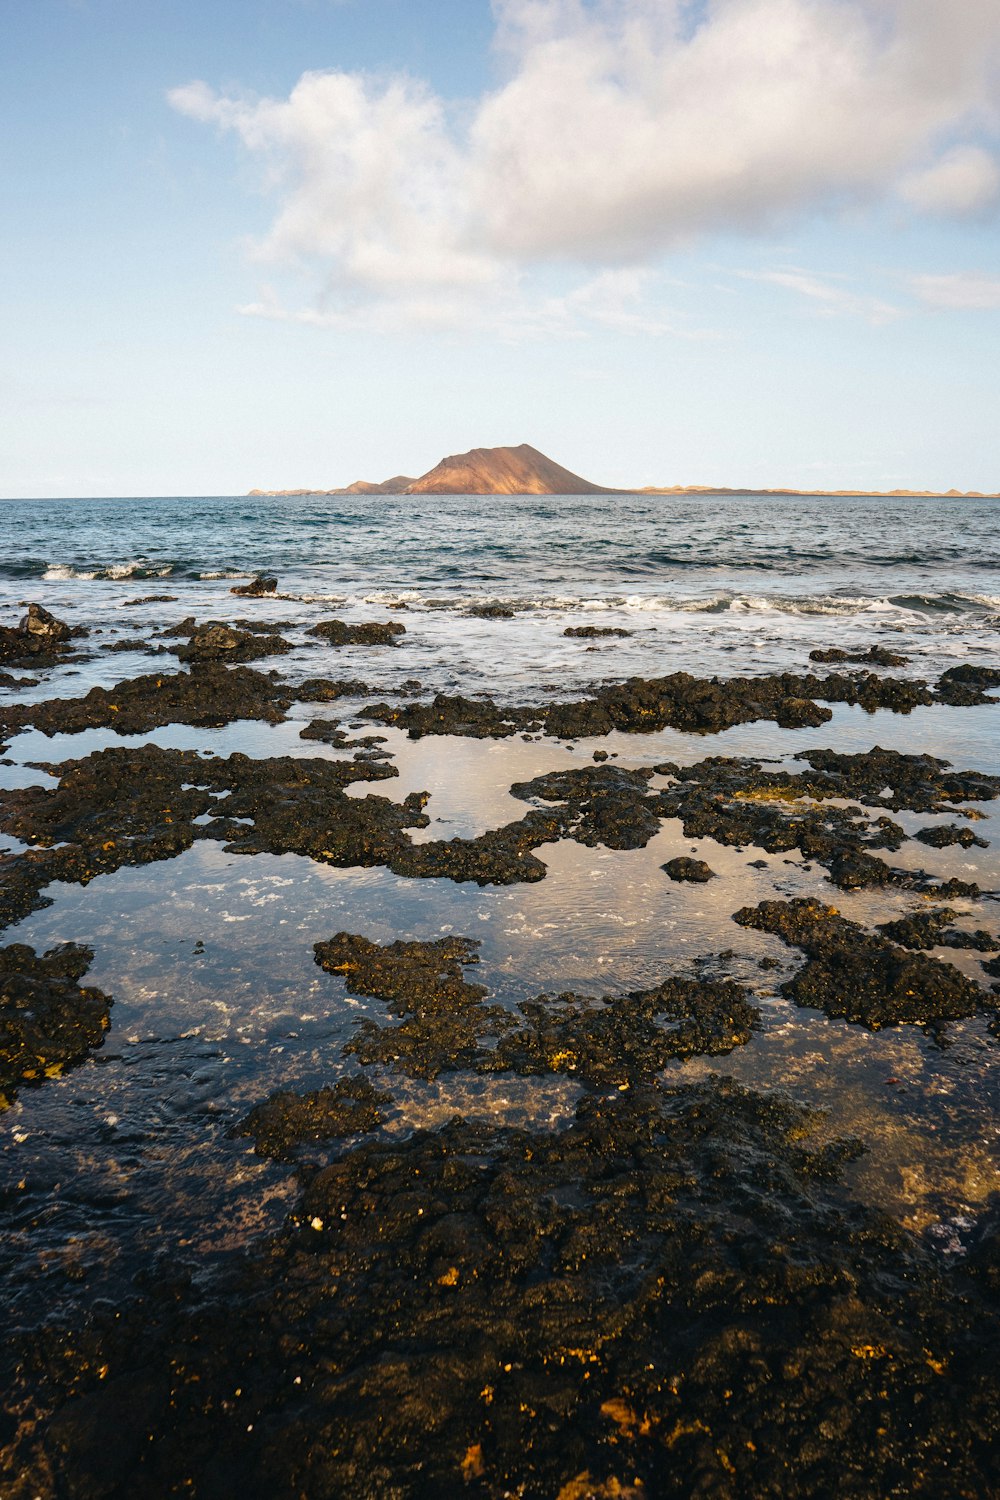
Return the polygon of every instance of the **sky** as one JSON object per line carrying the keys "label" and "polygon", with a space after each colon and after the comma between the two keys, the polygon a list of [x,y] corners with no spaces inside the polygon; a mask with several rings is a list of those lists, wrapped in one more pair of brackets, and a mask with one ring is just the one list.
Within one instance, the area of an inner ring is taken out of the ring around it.
{"label": "sky", "polygon": [[527,441],[596,483],[1000,490],[1000,0],[440,0],[0,0],[0,496],[236,494],[255,488],[327,487],[427,470],[448,452]]}

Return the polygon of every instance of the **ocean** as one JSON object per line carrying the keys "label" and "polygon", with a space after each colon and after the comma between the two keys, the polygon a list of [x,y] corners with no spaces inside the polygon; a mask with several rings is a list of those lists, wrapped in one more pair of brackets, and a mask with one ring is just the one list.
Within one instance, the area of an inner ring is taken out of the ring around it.
{"label": "ocean", "polygon": [[[28,814],[78,776],[114,809],[121,766],[101,754],[197,753],[173,768],[167,821],[188,831],[169,846],[137,819],[85,848],[0,935],[39,954],[69,942],[91,950],[85,981],[113,999],[107,1035],[81,1059],[19,1085],[0,1115],[0,1266],[21,1428],[0,1431],[0,1478],[17,1470],[45,1495],[56,1449],[32,1447],[38,1413],[72,1412],[82,1389],[100,1413],[100,1352],[65,1353],[67,1376],[31,1364],[43,1329],[65,1350],[118,1348],[100,1309],[157,1329],[149,1359],[173,1360],[177,1338],[160,1295],[235,1309],[230,1278],[308,1231],[299,1196],[317,1166],[352,1172],[360,1151],[434,1150],[450,1129],[529,1131],[534,1153],[599,1099],[647,1098],[642,1089],[739,1090],[809,1112],[816,1139],[836,1146],[840,1223],[885,1222],[944,1276],[965,1265],[1000,1195],[1000,1077],[987,957],[1000,951],[1000,798],[968,781],[942,801],[921,790],[893,808],[890,785],[818,797],[830,816],[894,819],[887,882],[833,884],[826,825],[805,841],[789,830],[804,805],[780,781],[803,772],[802,752],[865,755],[931,756],[986,777],[1000,777],[1000,702],[995,691],[968,708],[936,697],[902,713],[841,700],[797,729],[752,714],[714,733],[684,726],[600,733],[413,734],[371,705],[427,704],[438,692],[517,705],[586,698],[626,679],[684,672],[703,679],[869,670],[815,665],[810,652],[888,650],[906,661],[878,674],[933,684],[953,668],[1000,669],[1000,501],[729,496],[160,498],[0,502],[0,626],[15,626],[30,601],[89,633],[53,664],[0,671],[0,908],[19,871],[90,836],[69,818],[36,834]],[[451,1034],[452,1060],[428,1065],[422,1015],[319,964],[313,948],[347,932],[379,945],[474,941],[476,982],[500,1011],[646,993],[672,975],[706,986],[736,984],[760,1015],[738,1041],[680,1047],[651,1072],[633,1059],[595,1085],[569,1048],[546,1043],[548,1062],[494,1071],[488,1055],[504,1038]],[[543,879],[427,877],[377,854],[339,862],[319,843],[240,841],[293,796],[297,767],[316,761],[375,768],[383,780],[348,784],[347,798],[417,798],[428,822],[406,834],[410,845],[478,839],[578,793],[577,825],[533,846]],[[805,951],[733,916],[740,909],[805,899],[835,908],[859,953],[883,923],[942,908],[927,897],[950,880],[944,935],[921,948],[982,989],[982,1007],[872,1023],[793,994]],[[70,731],[29,711],[182,665],[169,651],[195,622],[272,627],[288,648],[252,665],[292,698],[270,717],[167,723],[120,734],[108,713]],[[239,1131],[251,1110],[276,1092],[309,1093],[359,1075],[386,1091],[379,1124],[336,1139],[314,1134],[288,1159],[270,1157]],[[177,811],[205,768],[242,756],[277,768],[262,802],[237,787],[194,816]],[[752,775],[728,808],[792,807],[777,836],[712,834],[720,775]],[[67,1427],[68,1495],[122,1495],[146,1460],[101,1479],[94,1438]],[[479,1477],[491,1447],[462,1416],[454,1493],[515,1493]],[[443,1217],[429,1286],[459,1284],[465,1251],[446,1197],[426,1211]],[[709,789],[696,815],[660,812],[647,828],[635,797],[675,791],[698,765]],[[395,645],[330,644],[309,632],[328,619],[400,624]],[[349,1492],[375,1496],[437,1494],[387,1459],[384,1474]],[[624,833],[593,808],[621,772],[632,800]],[[513,1424],[545,1400],[542,1376],[527,1354]],[[273,1493],[346,1494],[344,1474],[293,1482],[282,1472]],[[303,1354],[304,1423],[322,1425],[325,1399]],[[702,885],[668,879],[663,865],[683,857],[712,867]],[[883,1324],[848,1343],[847,1364],[892,1341]],[[645,1491],[579,1486],[572,1495],[667,1494],[654,1462]],[[241,802],[224,839],[201,835],[229,795]],[[403,1336],[396,1321],[370,1368],[393,1370]],[[339,696],[294,698],[293,689],[320,678],[348,684]],[[230,590],[261,573],[278,579],[274,594],[236,598]],[[573,1185],[548,1185],[538,1215],[576,1201]],[[463,1162],[489,1160],[491,1148],[469,1134],[454,1148]],[[578,1474],[594,1460],[580,1434],[602,1420],[580,1407]],[[302,737],[317,716],[360,739]],[[547,1470],[518,1494],[561,1494]],[[150,1395],[139,1426],[171,1425]],[[137,842],[128,857],[92,863],[119,840]],[[916,838],[961,822],[975,837]],[[373,1032],[403,1021],[397,1053]],[[242,1431],[269,1430],[266,1398]],[[178,1481],[167,1458],[149,1494]],[[740,1165],[738,1194],[764,1169]],[[561,1354],[576,1369],[580,1329]],[[218,1475],[196,1493],[227,1494]],[[565,773],[555,793],[534,779]],[[162,1450],[186,1451],[187,1428]],[[584,626],[621,634],[566,636]]]}

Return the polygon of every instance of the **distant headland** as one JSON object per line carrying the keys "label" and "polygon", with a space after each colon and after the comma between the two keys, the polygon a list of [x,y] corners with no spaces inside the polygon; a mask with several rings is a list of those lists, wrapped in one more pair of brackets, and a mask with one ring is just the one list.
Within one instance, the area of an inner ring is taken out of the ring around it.
{"label": "distant headland", "polygon": [[852,497],[1000,498],[1000,494],[957,490],[939,491],[898,489],[887,491],[853,490],[823,490],[792,488],[748,489],[699,485],[647,486],[639,488],[614,488],[597,485],[568,470],[528,444],[511,447],[480,448],[443,458],[436,466],[418,478],[400,474],[382,482],[357,481],[343,488],[321,489],[250,490],[251,497],[288,497],[318,495],[405,495],[430,494],[495,495],[620,495],[624,494],[671,495],[722,495],[745,494],[765,496],[828,495]]}

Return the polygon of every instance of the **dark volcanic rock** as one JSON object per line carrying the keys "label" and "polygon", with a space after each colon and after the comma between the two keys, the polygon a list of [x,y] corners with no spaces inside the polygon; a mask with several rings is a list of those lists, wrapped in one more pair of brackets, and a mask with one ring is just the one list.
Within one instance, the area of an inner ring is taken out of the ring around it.
{"label": "dark volcanic rock", "polygon": [[569,993],[522,1002],[516,1015],[501,1007],[485,1005],[486,988],[469,982],[461,970],[478,960],[478,943],[455,936],[431,942],[397,942],[383,947],[353,934],[339,933],[331,942],[316,944],[316,960],[326,971],[343,976],[349,993],[382,998],[403,1025],[386,1027],[365,1019],[345,1050],[365,1065],[376,1063],[419,1078],[432,1078],[443,1072],[467,1068],[483,1073],[512,1072],[525,1075],[568,1074],[581,1083],[594,1088],[623,1087],[651,1081],[673,1058],[728,1052],[748,1041],[760,1014],[739,985],[672,978],[652,989],[594,1000]]}
{"label": "dark volcanic rock", "polygon": [[854,1142],[815,1143],[817,1117],[790,1101],[716,1081],[586,1096],[566,1131],[505,1130],[462,1120],[394,1142],[363,1142],[311,1177],[286,1228],[230,1264],[187,1280],[166,1266],[133,1306],[95,1307],[87,1327],[5,1340],[11,1407],[41,1415],[12,1426],[1,1474],[10,1493],[85,1495],[91,1500],[195,1494],[202,1500],[266,1494],[278,1500],[422,1500],[453,1495],[530,1500],[830,1500],[830,1496],[946,1500],[994,1495],[1000,1484],[995,1223],[985,1217],[968,1269],[949,1270],[888,1218],[855,1202],[837,1180],[839,1163],[858,1152]]}
{"label": "dark volcanic rock", "polygon": [[[394,768],[351,761],[282,758],[260,761],[238,754],[225,759],[147,745],[136,750],[119,746],[50,769],[61,778],[56,788],[29,787],[0,793],[0,829],[33,846],[26,853],[0,856],[0,927],[47,903],[39,892],[53,880],[82,883],[120,868],[176,857],[200,838],[224,840],[237,852],[301,852],[330,863],[384,864],[396,851],[410,847],[400,830],[427,823],[419,811],[419,798],[399,805],[382,798],[350,798],[343,789],[354,782],[379,780],[396,775]],[[251,827],[234,820],[251,819]]]}
{"label": "dark volcanic rock", "polygon": [[82,699],[59,698],[29,705],[0,706],[0,735],[31,726],[50,736],[61,733],[77,733],[89,728],[112,728],[122,735],[141,734],[161,726],[178,723],[215,727],[241,719],[252,719],[280,723],[297,693],[273,677],[248,668],[207,665],[188,672],[153,674],[123,681],[111,689],[94,687]]}
{"label": "dark volcanic rock", "polygon": [[478,962],[478,942],[453,936],[430,942],[397,942],[382,946],[356,935],[341,932],[330,941],[315,944],[316,963],[329,972],[343,977],[349,993],[381,998],[403,1022],[400,1026],[383,1027],[365,1020],[345,1050],[364,1064],[385,1063],[413,1076],[430,1079],[443,1071],[472,1067],[480,1057],[483,1038],[515,1023],[507,1011],[482,1004],[486,987],[468,982],[462,969]]}
{"label": "dark volcanic rock", "polygon": [[939,946],[990,953],[1000,951],[1000,939],[981,929],[972,933],[952,927],[958,913],[946,907],[918,912],[901,919],[879,924],[879,930],[893,942],[913,950],[926,950]]}
{"label": "dark volcanic rock", "polygon": [[350,645],[373,646],[394,646],[398,644],[396,637],[405,634],[405,626],[400,622],[395,621],[382,623],[372,622],[355,625],[350,625],[335,619],[318,623],[307,632],[324,640],[329,646],[340,647]]}
{"label": "dark volcanic rock", "polygon": [[182,661],[195,663],[246,662],[278,654],[284,654],[292,649],[288,641],[276,634],[263,635],[255,631],[239,630],[220,622],[208,622],[192,632],[186,644],[171,649]]}
{"label": "dark volcanic rock", "polygon": [[992,701],[988,694],[990,689],[1000,688],[1000,670],[966,663],[949,669],[944,672],[938,682],[938,695],[941,700],[955,706],[974,706]]}
{"label": "dark volcanic rock", "polygon": [[564,636],[570,638],[583,638],[588,639],[616,637],[625,638],[632,636],[632,631],[618,627],[602,627],[591,625],[586,626],[568,627],[562,632]]}
{"label": "dark volcanic rock", "polygon": [[263,1103],[254,1107],[249,1114],[234,1130],[235,1135],[254,1138],[256,1155],[281,1160],[291,1160],[298,1146],[368,1133],[381,1125],[385,1118],[383,1107],[392,1103],[390,1094],[376,1090],[365,1077],[351,1077],[339,1081],[336,1086],[302,1094],[285,1091],[275,1092]]}
{"label": "dark volcanic rock", "polygon": [[506,1030],[496,1046],[479,1064],[479,1071],[538,1075],[567,1073],[589,1087],[600,1089],[629,1087],[652,1082],[673,1058],[726,1053],[746,1043],[759,1019],[759,1009],[748,1001],[746,991],[731,981],[713,983],[672,977],[653,989],[595,1001],[568,994],[524,1002],[518,1007],[525,1021],[516,1029]]}
{"label": "dark volcanic rock", "polygon": [[70,640],[89,634],[84,627],[72,627],[59,620],[38,603],[30,603],[26,614],[16,628],[0,627],[0,662],[20,666],[39,666],[50,665],[70,650]]}
{"label": "dark volcanic rock", "polygon": [[524,730],[539,730],[558,738],[574,739],[617,731],[639,734],[671,727],[689,732],[712,733],[746,722],[771,719],[786,727],[820,724],[831,716],[823,704],[829,702],[859,705],[869,711],[884,707],[900,713],[936,701],[924,681],[881,677],[871,671],[819,676],[783,673],[755,678],[699,679],[681,672],[659,679],[634,679],[599,689],[593,698],[572,702],[504,707],[487,698],[473,700],[440,694],[430,704],[374,705],[367,711],[370,716],[406,729],[412,737],[454,733],[501,737]]}
{"label": "dark volcanic rock", "polygon": [[485,619],[510,619],[515,617],[515,610],[508,606],[497,602],[471,606],[465,613],[470,617]]}
{"label": "dark volcanic rock", "polygon": [[277,578],[260,575],[247,584],[235,586],[229,591],[234,595],[244,597],[262,597],[273,595],[277,589]]}
{"label": "dark volcanic rock", "polygon": [[799,1005],[816,1008],[835,1018],[842,1017],[875,1030],[892,1023],[937,1026],[946,1021],[966,1017],[991,1006],[991,996],[949,964],[906,951],[840,916],[834,909],[803,897],[789,902],[763,902],[755,908],[743,908],[733,915],[738,924],[773,934],[807,954],[807,963],[780,990]]}
{"label": "dark volcanic rock", "polygon": [[958,845],[964,848],[975,847],[989,848],[988,841],[979,837],[968,827],[963,828],[953,824],[934,825],[920,829],[913,837],[931,847],[942,848]]}
{"label": "dark volcanic rock", "polygon": [[81,988],[79,981],[92,961],[93,951],[79,945],[64,944],[39,957],[29,946],[17,944],[0,949],[0,1112],[10,1105],[20,1084],[36,1084],[61,1073],[64,1068],[83,1059],[90,1050],[102,1045],[109,1022],[111,999],[96,988]]}
{"label": "dark volcanic rock", "polygon": [[874,644],[865,652],[852,652],[838,648],[823,650],[819,649],[809,652],[809,659],[814,662],[824,664],[845,663],[880,666],[887,668],[901,667],[908,664],[908,658],[883,647]]}
{"label": "dark volcanic rock", "polygon": [[661,867],[674,882],[706,883],[717,875],[706,862],[685,856],[679,856],[667,862]]}

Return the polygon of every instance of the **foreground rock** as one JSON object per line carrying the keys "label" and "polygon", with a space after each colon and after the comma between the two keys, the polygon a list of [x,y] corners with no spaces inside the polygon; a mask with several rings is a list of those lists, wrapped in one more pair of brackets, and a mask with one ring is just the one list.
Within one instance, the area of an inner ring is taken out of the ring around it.
{"label": "foreground rock", "polygon": [[90,1050],[102,1045],[109,1022],[111,999],[96,988],[81,988],[79,981],[94,958],[91,949],[67,943],[39,956],[28,946],[17,944],[0,949],[0,1112],[10,1106],[20,1086],[37,1084],[60,1074],[67,1067],[82,1060]]}
{"label": "foreground rock", "polygon": [[460,1119],[401,1141],[364,1142],[306,1178],[301,1200],[281,1233],[251,1248],[236,1265],[188,1278],[176,1262],[129,1303],[95,1307],[85,1326],[50,1325],[45,1336],[5,1340],[6,1388],[21,1421],[10,1425],[0,1471],[10,1495],[76,1494],[99,1500],[192,1493],[206,1500],[264,1493],[278,1500],[420,1500],[462,1494],[487,1500],[603,1497],[828,1500],[831,1495],[965,1498],[995,1493],[1000,1482],[998,1451],[996,1225],[984,1218],[968,1262],[950,1272],[899,1227],[856,1202],[837,1182],[839,1163],[857,1153],[857,1143],[816,1141],[817,1117],[792,1102],[719,1081],[585,1096],[566,1131],[505,1130]]}
{"label": "foreground rock", "polygon": [[943,1022],[971,1016],[979,1011],[994,1008],[993,997],[949,964],[907,951],[843,918],[836,910],[803,897],[789,902],[769,901],[734,913],[736,923],[775,935],[807,954],[807,964],[781,986],[781,992],[800,1005],[822,1010],[830,1017],[848,1019],[875,1031],[887,1025],[914,1024],[938,1029]]}

